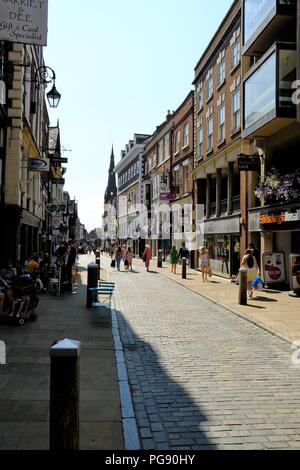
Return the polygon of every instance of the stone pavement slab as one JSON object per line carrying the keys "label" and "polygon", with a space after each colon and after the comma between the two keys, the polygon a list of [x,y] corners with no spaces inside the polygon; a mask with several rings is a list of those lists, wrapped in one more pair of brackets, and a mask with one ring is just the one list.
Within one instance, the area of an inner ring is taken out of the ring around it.
{"label": "stone pavement slab", "polygon": [[[140,439],[144,449],[186,450],[201,449],[273,449],[300,448],[300,368],[292,364],[291,357],[293,350],[290,344],[236,315],[232,315],[226,308],[173,281],[168,275],[162,276],[155,267],[148,273],[136,260],[134,273],[125,273],[121,265],[121,273],[111,269],[111,279],[116,282],[115,307]],[[229,284],[229,288],[238,289]]]}
{"label": "stone pavement slab", "polygon": [[[27,450],[49,449],[49,410],[50,368],[49,348],[55,340],[67,337],[81,341],[82,345],[80,360],[80,449],[123,449],[124,447],[118,379],[111,325],[111,319],[95,326],[91,321],[91,311],[85,308],[87,272],[85,266],[95,258],[84,254],[80,259],[79,283],[76,294],[65,293],[58,297],[42,295],[38,308],[38,321],[28,322],[23,327],[0,324],[0,338],[7,344],[7,365],[0,365],[0,450],[22,449]],[[107,278],[106,271],[101,269],[101,279]]]}
{"label": "stone pavement slab", "polygon": [[[238,314],[270,332],[290,342],[300,340],[300,297],[293,297],[289,296],[287,291],[279,291],[275,289],[264,289],[263,291],[256,293],[254,299],[248,299],[246,307],[238,304],[238,286],[227,279],[217,276],[212,276],[207,282],[203,282],[201,272],[187,268],[187,279],[182,279],[181,270],[181,266],[177,265],[177,275],[171,274],[170,263],[163,263],[163,268],[157,268],[157,259],[151,260],[151,269],[186,287],[229,309],[234,313]],[[134,263],[139,269],[143,267],[142,261],[135,258]]]}

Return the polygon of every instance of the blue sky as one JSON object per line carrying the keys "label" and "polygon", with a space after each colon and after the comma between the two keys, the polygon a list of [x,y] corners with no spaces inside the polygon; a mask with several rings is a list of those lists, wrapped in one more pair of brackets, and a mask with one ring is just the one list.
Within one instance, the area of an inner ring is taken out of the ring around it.
{"label": "blue sky", "polygon": [[59,118],[62,144],[67,151],[63,156],[68,158],[65,189],[78,200],[80,218],[88,230],[101,226],[101,216],[103,208],[103,197],[107,182],[109,159],[113,142],[116,162],[120,160],[120,153],[134,133],[153,133],[157,125],[164,121],[168,110],[175,110],[192,88],[195,66],[233,1],[231,0],[134,0],[49,0],[48,46],[44,49],[45,63],[54,69],[57,77],[56,86],[62,97],[59,108],[49,111],[52,126]]}

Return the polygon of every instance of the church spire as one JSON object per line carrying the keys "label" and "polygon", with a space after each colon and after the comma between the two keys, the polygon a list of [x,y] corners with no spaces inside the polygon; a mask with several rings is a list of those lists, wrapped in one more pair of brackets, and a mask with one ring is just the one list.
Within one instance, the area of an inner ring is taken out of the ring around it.
{"label": "church spire", "polygon": [[113,203],[117,195],[116,175],[115,174],[114,170],[115,166],[114,157],[113,144],[110,159],[110,164],[108,174],[109,172],[108,178],[108,182],[105,194],[105,203]]}
{"label": "church spire", "polygon": [[110,160],[110,170],[113,170],[115,166],[114,159],[114,154],[113,145],[112,143],[112,148]]}

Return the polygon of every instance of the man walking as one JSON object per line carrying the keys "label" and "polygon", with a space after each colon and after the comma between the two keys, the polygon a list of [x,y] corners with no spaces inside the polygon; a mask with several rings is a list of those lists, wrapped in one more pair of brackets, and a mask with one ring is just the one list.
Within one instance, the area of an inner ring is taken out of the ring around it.
{"label": "man walking", "polygon": [[187,260],[189,257],[189,250],[186,248],[185,243],[186,242],[182,242],[182,247],[180,248],[178,257],[181,262],[182,262],[182,258],[184,258],[184,256]]}

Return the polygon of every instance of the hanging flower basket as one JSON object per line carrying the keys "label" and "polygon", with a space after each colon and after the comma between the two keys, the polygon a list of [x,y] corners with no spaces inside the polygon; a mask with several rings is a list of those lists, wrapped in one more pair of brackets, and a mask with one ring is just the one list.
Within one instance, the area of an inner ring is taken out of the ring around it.
{"label": "hanging flower basket", "polygon": [[255,195],[259,200],[264,199],[268,203],[285,202],[285,203],[293,201],[300,198],[300,171],[298,170],[293,174],[279,175],[281,174],[277,170],[273,168],[270,173],[267,174],[264,182],[259,184],[256,188],[254,192]]}

